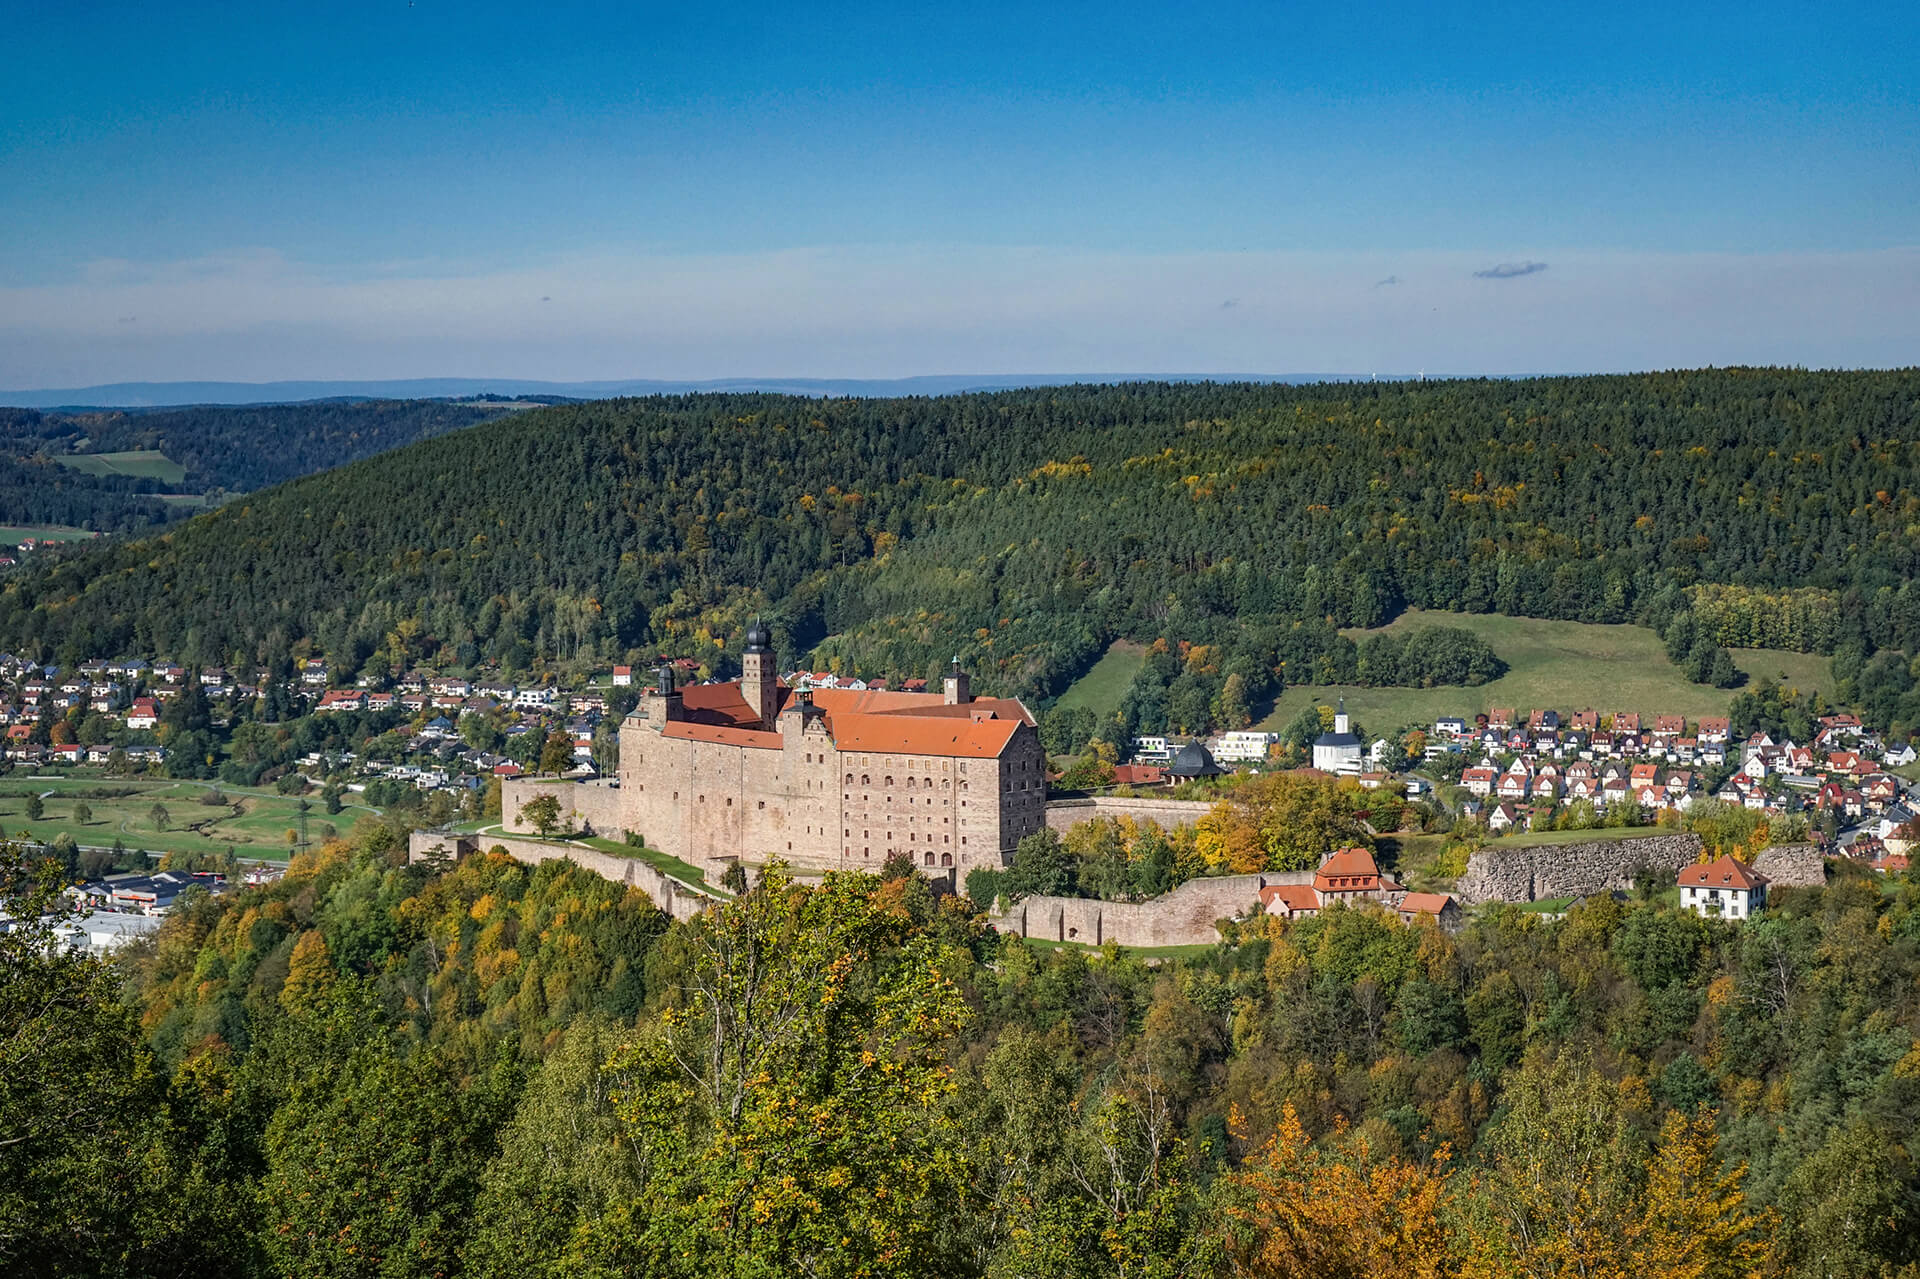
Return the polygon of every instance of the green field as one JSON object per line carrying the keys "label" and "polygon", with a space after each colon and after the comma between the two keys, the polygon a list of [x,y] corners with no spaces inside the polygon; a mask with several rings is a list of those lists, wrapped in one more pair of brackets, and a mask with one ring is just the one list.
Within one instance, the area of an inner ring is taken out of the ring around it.
{"label": "green field", "polygon": [[1093,711],[1097,717],[1105,718],[1117,709],[1128,687],[1142,666],[1146,652],[1145,646],[1131,641],[1121,640],[1113,643],[1095,664],[1063,693],[1057,703],[1058,708],[1071,709],[1084,707]]}
{"label": "green field", "polygon": [[556,838],[542,839],[536,835],[505,831],[497,821],[482,823],[467,823],[450,829],[476,836],[483,852],[488,846],[485,841],[492,836],[537,842],[562,847],[574,844],[617,856],[628,857],[643,862],[671,878],[718,897],[730,898],[733,894],[706,881],[699,869],[681,859],[649,846],[636,846],[603,837]]}
{"label": "green field", "polygon": [[185,469],[158,450],[133,450],[120,452],[60,455],[54,459],[62,465],[89,475],[119,475],[140,478],[151,478],[167,484],[180,484],[185,478]]}
{"label": "green field", "polygon": [[[284,858],[289,848],[285,831],[298,828],[297,800],[268,791],[218,787],[229,803],[218,807],[199,802],[212,783],[27,776],[16,773],[0,781],[0,824],[8,837],[50,842],[65,832],[83,846],[111,846],[117,838],[128,848],[156,852],[220,852],[231,846],[238,856]],[[317,796],[309,796],[308,839],[317,845],[324,836],[323,826],[332,825],[344,836],[360,818],[378,811],[349,803],[340,814],[328,815]],[[135,789],[138,793],[122,798],[90,798],[81,793],[94,788]],[[43,818],[29,822],[26,807],[29,793],[43,795]],[[167,829],[158,828],[150,812],[157,802],[169,811]],[[85,826],[73,819],[74,804],[83,802],[92,812]],[[237,816],[232,811],[236,801],[243,811]]]}
{"label": "green field", "polygon": [[77,541],[90,539],[98,535],[88,530],[62,526],[18,526],[0,525],[0,545],[12,546],[29,537],[52,541]]}
{"label": "green field", "polygon": [[[1385,732],[1410,724],[1428,725],[1443,714],[1472,715],[1490,708],[1628,711],[1683,714],[1689,718],[1725,714],[1734,692],[1691,684],[1667,658],[1663,644],[1652,631],[1639,627],[1409,609],[1384,629],[1345,631],[1353,639],[1425,625],[1457,626],[1480,634],[1510,667],[1506,675],[1483,686],[1422,689],[1343,686],[1289,687],[1259,728],[1281,730],[1304,706],[1330,704],[1344,695],[1349,713],[1370,732]],[[1744,649],[1731,651],[1737,665],[1753,680],[1788,675],[1795,687],[1831,689],[1830,662],[1825,658],[1806,654]]]}

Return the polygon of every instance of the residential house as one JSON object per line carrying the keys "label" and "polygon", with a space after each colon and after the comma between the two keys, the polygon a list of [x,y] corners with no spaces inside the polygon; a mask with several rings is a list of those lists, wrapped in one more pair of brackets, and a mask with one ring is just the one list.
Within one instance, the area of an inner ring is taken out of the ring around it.
{"label": "residential house", "polygon": [[1679,871],[1678,882],[1682,906],[1698,914],[1733,920],[1746,918],[1765,904],[1768,879],[1737,858],[1724,855],[1709,863],[1689,866]]}

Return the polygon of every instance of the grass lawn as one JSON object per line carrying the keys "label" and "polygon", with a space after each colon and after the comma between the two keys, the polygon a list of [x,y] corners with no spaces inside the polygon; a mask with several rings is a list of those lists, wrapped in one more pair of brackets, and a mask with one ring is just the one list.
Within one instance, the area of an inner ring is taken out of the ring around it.
{"label": "grass lawn", "polygon": [[1084,707],[1093,711],[1097,717],[1105,718],[1117,709],[1128,687],[1142,666],[1146,652],[1145,646],[1131,641],[1122,640],[1116,642],[1079,678],[1059,698],[1057,706],[1068,709]]}
{"label": "grass lawn", "polygon": [[91,475],[121,475],[139,478],[151,478],[167,484],[180,484],[185,478],[185,469],[158,450],[131,450],[133,451],[63,455],[53,458],[63,466]]}
{"label": "grass lawn", "polygon": [[65,526],[20,526],[0,525],[0,545],[12,546],[29,537],[45,541],[77,541],[90,539],[99,535],[91,531]]}
{"label": "grass lawn", "polygon": [[498,821],[479,825],[468,824],[451,829],[473,833],[478,839],[483,852],[487,846],[486,841],[489,836],[533,841],[561,847],[579,845],[616,856],[633,858],[690,887],[720,898],[731,898],[732,894],[705,881],[698,869],[683,860],[651,847],[629,845],[623,842],[601,837],[560,838],[542,839],[538,836],[504,831]]}
{"label": "grass lawn", "polygon": [[[1188,959],[1204,957],[1216,950],[1216,944],[1196,944],[1162,947],[1120,947],[1124,953],[1151,959]],[[1027,937],[1022,939],[1029,947],[1042,954],[1061,949],[1070,949],[1098,955],[1104,947],[1073,941],[1056,941],[1043,938]]]}
{"label": "grass lawn", "polygon": [[[297,799],[268,791],[219,786],[228,803],[215,807],[198,801],[214,784],[206,782],[22,776],[17,773],[0,780],[0,824],[8,836],[50,842],[62,833],[71,834],[78,844],[107,847],[117,839],[129,848],[155,852],[220,852],[230,847],[241,857],[284,859],[289,852],[286,830],[298,828]],[[346,805],[340,814],[328,815],[319,798],[309,796],[308,842],[320,843],[329,824],[344,837],[361,818],[378,811],[361,805]],[[82,793],[92,788],[135,789],[133,794],[118,798],[89,798]],[[28,794],[42,794],[43,817],[29,822],[26,812]],[[167,829],[159,829],[150,813],[156,803],[168,809]],[[85,803],[91,815],[84,825],[74,819],[73,806]]]}
{"label": "grass lawn", "polygon": [[[1409,609],[1383,629],[1345,631],[1353,639],[1425,625],[1458,626],[1483,637],[1510,668],[1504,676],[1483,686],[1422,689],[1327,686],[1288,687],[1259,728],[1281,730],[1306,706],[1330,704],[1343,695],[1352,718],[1371,732],[1383,733],[1411,724],[1428,725],[1444,713],[1470,716],[1495,706],[1523,711],[1534,708],[1619,710],[1685,714],[1689,719],[1725,713],[1734,693],[1690,683],[1666,657],[1663,643],[1647,628]],[[1768,650],[1732,650],[1737,665],[1753,680],[1787,674],[1796,687],[1831,689],[1830,664],[1826,658]]]}

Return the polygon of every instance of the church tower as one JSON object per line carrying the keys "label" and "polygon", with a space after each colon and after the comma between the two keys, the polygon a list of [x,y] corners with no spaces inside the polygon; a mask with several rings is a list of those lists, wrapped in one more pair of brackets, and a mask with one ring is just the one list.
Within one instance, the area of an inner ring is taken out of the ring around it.
{"label": "church tower", "polygon": [[1338,700],[1334,718],[1333,731],[1336,735],[1348,733],[1350,721],[1344,707],[1344,696]]}
{"label": "church tower", "polygon": [[952,661],[950,669],[944,680],[944,702],[948,705],[965,705],[971,702],[970,678],[960,665],[956,655]]}
{"label": "church tower", "polygon": [[758,715],[762,728],[775,730],[779,704],[777,665],[770,630],[763,621],[755,620],[749,624],[742,661],[741,693],[748,707]]}

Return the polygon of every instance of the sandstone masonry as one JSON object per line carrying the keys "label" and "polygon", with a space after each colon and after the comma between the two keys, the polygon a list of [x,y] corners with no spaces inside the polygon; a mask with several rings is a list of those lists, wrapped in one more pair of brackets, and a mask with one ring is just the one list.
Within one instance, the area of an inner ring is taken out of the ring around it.
{"label": "sandstone masonry", "polygon": [[[1520,847],[1487,846],[1474,853],[1454,893],[1464,905],[1499,901],[1522,902],[1632,889],[1634,872],[1644,866],[1675,872],[1699,859],[1703,847],[1698,835],[1682,833],[1616,840]],[[1758,856],[1754,867],[1779,886],[1806,886],[1824,883],[1824,865],[1816,850],[1807,845],[1771,847]]]}

